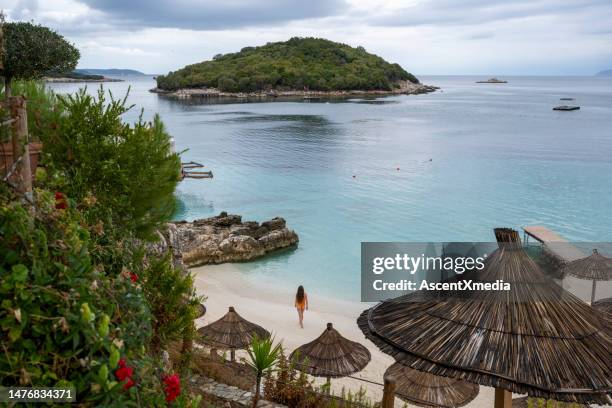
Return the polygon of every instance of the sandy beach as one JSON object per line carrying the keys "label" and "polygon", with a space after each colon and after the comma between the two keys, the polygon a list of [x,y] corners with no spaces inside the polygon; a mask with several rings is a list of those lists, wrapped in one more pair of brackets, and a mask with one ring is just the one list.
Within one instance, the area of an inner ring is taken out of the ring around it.
{"label": "sandy beach", "polygon": [[[365,345],[371,352],[372,360],[364,370],[353,376],[382,384],[384,371],[393,363],[393,359],[380,351],[368,340],[363,336],[356,323],[357,316],[369,305],[356,302],[351,302],[324,297],[306,288],[310,305],[309,310],[305,312],[304,329],[299,328],[297,313],[293,306],[294,290],[264,284],[251,280],[240,272],[235,265],[228,264],[205,266],[192,269],[198,294],[206,296],[207,314],[196,322],[198,328],[218,319],[226,313],[229,306],[234,306],[239,314],[248,320],[261,325],[273,333],[276,339],[282,342],[287,353],[319,336],[329,321],[345,337]],[[367,389],[367,396],[373,400],[379,400],[382,396],[382,386],[350,378],[332,380],[332,390],[336,393],[340,393],[343,387],[354,392],[361,386]],[[494,389],[487,387],[480,387],[480,395],[467,406],[472,407],[493,407]],[[396,406],[403,406],[402,402],[396,398]],[[237,352],[237,359],[247,354]],[[317,379],[317,383],[323,383],[324,379]]]}

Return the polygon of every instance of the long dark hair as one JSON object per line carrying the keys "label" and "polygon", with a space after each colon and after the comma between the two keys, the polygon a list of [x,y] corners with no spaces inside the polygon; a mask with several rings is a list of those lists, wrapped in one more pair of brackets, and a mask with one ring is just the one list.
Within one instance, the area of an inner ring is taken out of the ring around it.
{"label": "long dark hair", "polygon": [[304,289],[302,285],[300,285],[297,290],[296,297],[296,301],[301,304],[304,299],[304,295],[305,295]]}

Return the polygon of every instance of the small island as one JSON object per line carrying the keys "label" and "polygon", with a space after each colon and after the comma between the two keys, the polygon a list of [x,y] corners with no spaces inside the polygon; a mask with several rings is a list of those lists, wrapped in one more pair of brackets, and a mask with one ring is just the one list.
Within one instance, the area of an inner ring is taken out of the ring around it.
{"label": "small island", "polygon": [[157,87],[150,91],[181,98],[196,97],[265,97],[300,96],[306,99],[352,95],[371,95],[416,94],[432,92],[439,88],[421,84],[415,76],[405,70],[398,64],[389,63],[380,57],[369,53],[362,47],[354,47],[320,38],[303,38],[295,37],[285,42],[276,42],[257,47],[245,47],[240,52],[216,55],[212,60],[189,65],[179,70],[157,77]]}
{"label": "small island", "polygon": [[494,77],[486,80],[476,81],[476,83],[483,83],[494,84],[498,84],[507,83],[507,81],[498,79],[499,78]]}
{"label": "small island", "polygon": [[44,78],[45,82],[62,83],[97,82],[121,82],[125,80],[121,78],[136,76],[143,76],[147,75],[139,71],[128,69],[76,69],[66,72],[49,72]]}

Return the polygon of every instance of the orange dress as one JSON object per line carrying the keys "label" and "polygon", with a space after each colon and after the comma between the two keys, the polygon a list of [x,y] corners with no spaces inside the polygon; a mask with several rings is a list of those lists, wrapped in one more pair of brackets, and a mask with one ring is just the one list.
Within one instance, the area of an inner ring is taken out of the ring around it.
{"label": "orange dress", "polygon": [[303,311],[306,307],[308,302],[306,292],[301,302],[298,302],[296,298],[295,304],[295,307]]}

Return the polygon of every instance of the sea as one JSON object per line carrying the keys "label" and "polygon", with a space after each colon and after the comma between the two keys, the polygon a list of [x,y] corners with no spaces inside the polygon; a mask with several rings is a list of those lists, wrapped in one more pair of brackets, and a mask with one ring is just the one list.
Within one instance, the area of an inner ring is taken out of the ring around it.
{"label": "sea", "polygon": [[[476,84],[486,77],[464,76],[419,76],[421,82],[441,87],[437,93],[370,98],[264,101],[234,100],[174,100],[148,91],[156,85],[152,75],[102,84],[117,99],[129,92],[128,103],[135,105],[125,116],[125,121],[148,120],[159,113],[184,160],[201,163],[214,173],[214,179],[185,179],[176,190],[180,206],[175,218],[189,220],[212,216],[224,211],[242,215],[243,220],[263,221],[280,215],[300,236],[299,246],[253,262],[235,264],[247,279],[285,287],[305,286],[309,290],[348,300],[360,300],[360,251],[362,242],[418,242],[493,241],[493,227],[521,228],[526,225],[544,225],[571,241],[612,241],[612,77],[504,77],[508,84]],[[74,93],[85,84],[49,84],[58,93]],[[567,112],[551,110],[561,104],[580,105],[580,110]],[[89,83],[85,92],[95,93],[101,85]]]}

